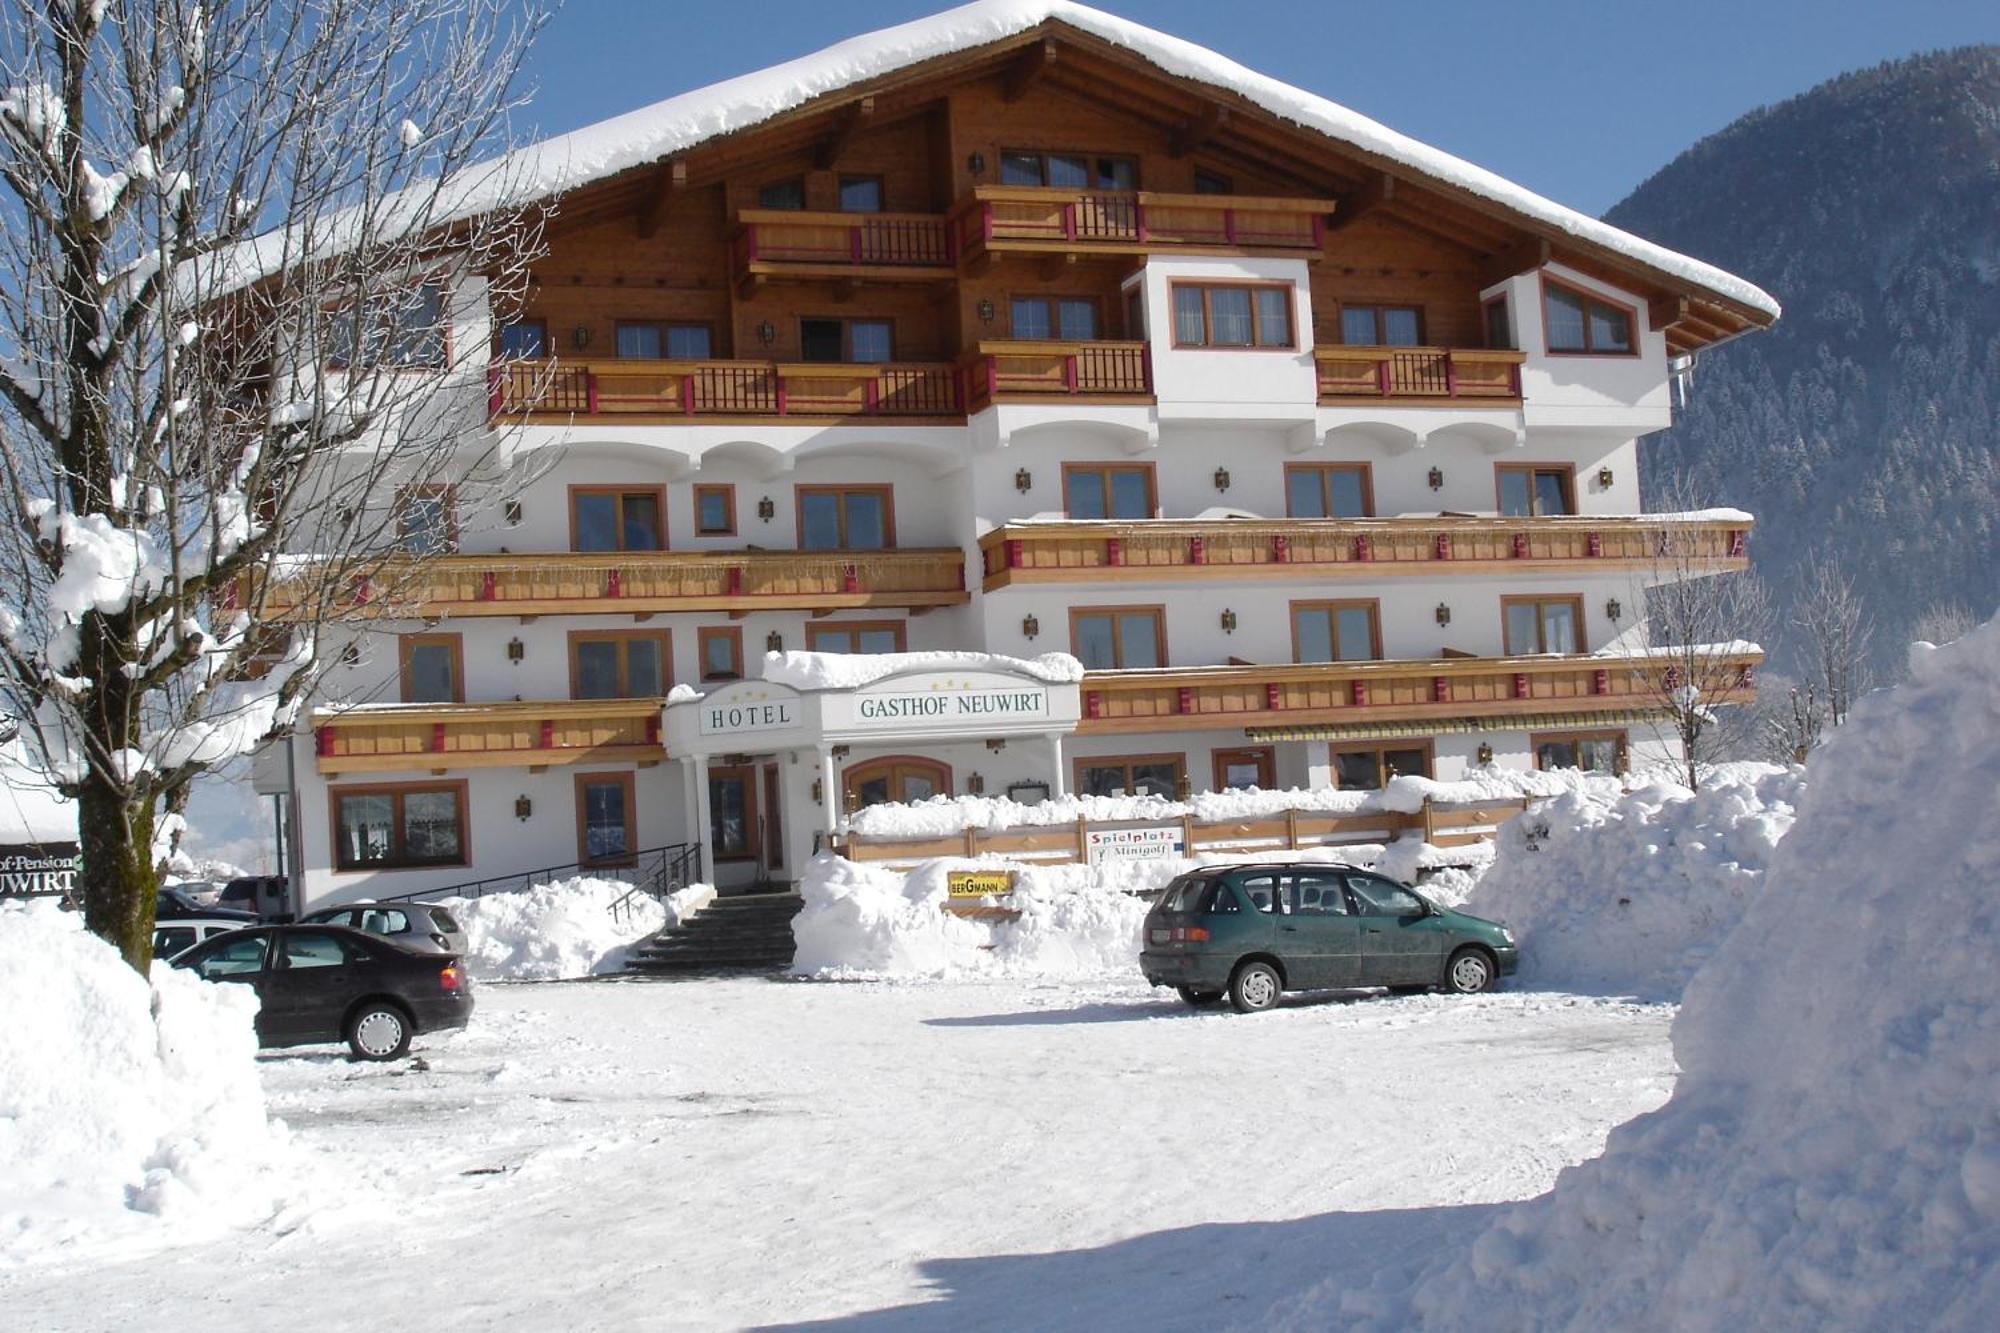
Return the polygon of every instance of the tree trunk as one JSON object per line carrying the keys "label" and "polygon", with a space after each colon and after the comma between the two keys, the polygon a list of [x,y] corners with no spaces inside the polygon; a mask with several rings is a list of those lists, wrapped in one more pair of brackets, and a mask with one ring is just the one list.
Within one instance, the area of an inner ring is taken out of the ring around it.
{"label": "tree trunk", "polygon": [[144,974],[151,963],[157,875],[152,859],[154,812],[150,801],[129,803],[109,785],[94,779],[85,786],[78,799],[82,883],[86,925],[95,934],[113,944],[132,968]]}

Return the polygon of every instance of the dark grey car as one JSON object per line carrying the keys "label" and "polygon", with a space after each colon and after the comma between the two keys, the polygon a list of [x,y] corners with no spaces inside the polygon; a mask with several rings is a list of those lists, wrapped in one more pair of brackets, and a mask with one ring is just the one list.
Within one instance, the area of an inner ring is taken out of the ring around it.
{"label": "dark grey car", "polygon": [[418,951],[465,955],[468,936],[448,908],[425,903],[358,901],[319,909],[304,915],[301,922],[343,925],[381,936],[402,947]]}

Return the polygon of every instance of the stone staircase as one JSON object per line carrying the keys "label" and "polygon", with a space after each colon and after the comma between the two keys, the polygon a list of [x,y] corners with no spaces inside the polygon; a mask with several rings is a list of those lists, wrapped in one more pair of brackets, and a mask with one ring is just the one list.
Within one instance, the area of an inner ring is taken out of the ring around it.
{"label": "stone staircase", "polygon": [[791,964],[794,948],[790,922],[802,906],[802,899],[788,892],[719,896],[681,925],[670,927],[633,949],[627,960],[627,971],[649,975],[699,975],[708,973],[781,970]]}

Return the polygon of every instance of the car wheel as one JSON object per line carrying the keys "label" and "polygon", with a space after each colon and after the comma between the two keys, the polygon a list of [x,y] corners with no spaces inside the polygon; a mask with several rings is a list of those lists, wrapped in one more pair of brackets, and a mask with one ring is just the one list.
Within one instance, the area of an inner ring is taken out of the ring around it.
{"label": "car wheel", "polygon": [[1276,1005],[1282,990],[1282,982],[1275,968],[1266,962],[1252,961],[1240,966],[1232,978],[1228,994],[1232,1006],[1240,1013],[1256,1012],[1270,1009]]}
{"label": "car wheel", "polygon": [[1491,958],[1481,950],[1467,947],[1452,955],[1446,967],[1446,989],[1453,994],[1473,994],[1491,989],[1495,979],[1495,969]]}
{"label": "car wheel", "polygon": [[1181,1000],[1191,1007],[1203,1007],[1213,1004],[1221,998],[1223,992],[1181,985],[1175,988]]}
{"label": "car wheel", "polygon": [[398,1058],[407,1051],[413,1034],[412,1025],[406,1014],[396,1005],[380,1002],[370,1002],[358,1008],[348,1021],[346,1037],[355,1058],[373,1061],[384,1061]]}

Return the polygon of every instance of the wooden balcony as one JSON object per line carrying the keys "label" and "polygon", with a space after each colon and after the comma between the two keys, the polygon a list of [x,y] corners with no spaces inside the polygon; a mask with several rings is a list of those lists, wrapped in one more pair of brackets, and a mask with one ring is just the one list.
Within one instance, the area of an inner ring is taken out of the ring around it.
{"label": "wooden balcony", "polygon": [[[1087,673],[1083,682],[1080,734],[1287,727],[1433,719],[1504,719],[1511,715],[1643,711],[1660,704],[1660,673],[1668,669],[1665,659],[1628,656],[1535,656],[1178,668]],[[1722,670],[1734,670],[1736,685],[1708,701],[1718,704],[1749,702],[1754,696],[1754,672],[1760,653],[1724,655]]]}
{"label": "wooden balcony", "polygon": [[1432,517],[1345,519],[1079,521],[1010,524],[982,536],[983,587],[987,592],[1018,583],[1103,583],[1243,578],[1316,580],[1394,576],[1644,569],[1661,559],[1662,541],[1673,540],[1676,567],[1691,559],[1714,572],[1747,568],[1748,519],[1682,519],[1669,516],[1578,516],[1570,517]]}
{"label": "wooden balcony", "polygon": [[1323,249],[1326,218],[1337,205],[1331,200],[981,185],[957,205],[951,215],[953,249],[965,261],[1004,253],[1127,254],[1166,252],[1230,254],[1271,253],[1317,258]]}
{"label": "wooden balcony", "polygon": [[[721,611],[737,619],[754,611],[898,608],[915,611],[968,602],[960,548],[911,548],[861,551],[699,551],[445,555],[418,562],[390,561],[375,578],[356,583],[345,611],[394,618],[616,614]],[[266,600],[267,614],[282,617],[295,609],[278,589]]]}
{"label": "wooden balcony", "polygon": [[1074,398],[1110,403],[1150,403],[1153,392],[1149,349],[1146,343],[1134,341],[1001,340],[980,342],[966,360],[965,397],[968,411],[976,412],[998,401],[1041,401]]}
{"label": "wooden balcony", "polygon": [[661,699],[640,699],[375,706],[314,715],[316,765],[322,774],[598,763],[656,761],[665,757],[659,734]]}
{"label": "wooden balcony", "polygon": [[1409,405],[1466,403],[1502,407],[1521,405],[1520,368],[1526,357],[1521,351],[1410,346],[1384,347],[1337,345],[1316,347],[1320,402],[1331,405],[1378,404],[1386,400]]}
{"label": "wooden balcony", "polygon": [[964,413],[960,368],[942,363],[848,364],[564,358],[550,361],[514,360],[495,362],[488,369],[489,412],[493,416],[557,419],[616,416],[622,420],[657,423],[722,418],[810,423],[860,417],[948,422],[961,421]]}
{"label": "wooden balcony", "polygon": [[746,209],[738,212],[738,226],[731,243],[732,274],[740,286],[753,287],[772,278],[914,282],[945,282],[956,277],[952,232],[943,216],[924,214],[809,212],[792,210]]}

